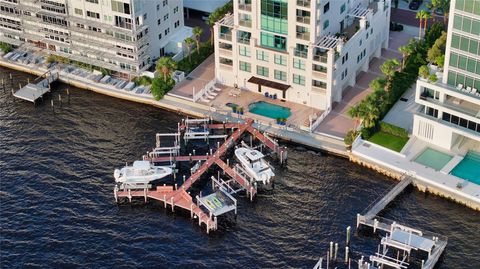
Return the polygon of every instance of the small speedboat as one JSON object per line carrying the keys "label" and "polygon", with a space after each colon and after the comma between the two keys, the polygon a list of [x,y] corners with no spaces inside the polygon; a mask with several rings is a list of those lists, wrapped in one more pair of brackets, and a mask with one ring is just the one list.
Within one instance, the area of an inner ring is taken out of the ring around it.
{"label": "small speedboat", "polygon": [[264,155],[260,151],[246,147],[240,147],[235,150],[235,155],[238,160],[249,176],[259,182],[263,182],[263,184],[268,184],[275,175],[272,168],[264,159]]}
{"label": "small speedboat", "polygon": [[146,184],[152,181],[160,179],[172,174],[172,170],[170,167],[162,166],[155,166],[148,161],[135,161],[132,166],[126,166],[121,169],[115,169],[114,174],[115,181],[118,183],[135,185],[136,184]]}

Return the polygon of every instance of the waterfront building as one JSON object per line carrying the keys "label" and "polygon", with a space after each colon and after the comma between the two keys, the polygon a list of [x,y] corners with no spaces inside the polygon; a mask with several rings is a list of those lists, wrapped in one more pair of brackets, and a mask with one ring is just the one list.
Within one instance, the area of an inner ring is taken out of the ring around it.
{"label": "waterfront building", "polygon": [[[419,138],[448,150],[454,151],[473,143],[477,145],[480,141],[480,0],[451,0],[450,17],[448,28],[444,70],[437,70],[438,82],[429,82],[423,79],[417,79],[415,101],[422,106],[414,116],[413,134]],[[431,72],[435,72],[434,67]]]}
{"label": "waterfront building", "polygon": [[42,0],[0,0],[0,41],[18,46],[23,45],[42,48],[53,54],[65,57],[83,63],[110,70],[125,75],[138,74],[142,71],[148,69],[156,58],[165,55],[172,55],[177,58],[183,57],[183,40],[192,35],[190,27],[184,27],[183,10],[183,1],[179,0]]}
{"label": "waterfront building", "polygon": [[333,104],[340,101],[346,87],[355,85],[357,74],[368,69],[370,59],[381,56],[381,48],[388,48],[390,13],[390,0],[299,0],[295,1],[279,0],[234,0],[234,13],[226,16],[214,26],[215,46],[215,72],[216,80],[224,84],[263,94],[276,95],[278,99],[298,103],[322,110],[326,113],[330,112]]}

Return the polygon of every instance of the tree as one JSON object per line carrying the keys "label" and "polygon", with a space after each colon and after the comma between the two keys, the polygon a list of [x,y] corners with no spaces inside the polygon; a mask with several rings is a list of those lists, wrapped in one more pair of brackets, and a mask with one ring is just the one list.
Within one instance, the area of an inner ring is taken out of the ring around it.
{"label": "tree", "polygon": [[385,79],[381,77],[377,77],[376,79],[372,80],[369,86],[373,91],[385,90],[384,89],[386,85],[386,81]]}
{"label": "tree", "polygon": [[396,71],[396,70],[400,64],[398,60],[396,59],[390,59],[386,61],[380,66],[380,69],[385,76],[386,76],[387,84],[387,89],[390,89],[392,77]]}
{"label": "tree", "polygon": [[170,57],[161,57],[157,62],[156,66],[156,70],[162,73],[164,78],[164,81],[167,82],[167,79],[170,78],[171,74],[172,71],[177,68],[177,63]]}
{"label": "tree", "polygon": [[198,26],[193,28],[193,35],[195,36],[195,40],[197,47],[197,52],[200,53],[200,40],[201,36],[203,33],[203,29]]}
{"label": "tree", "polygon": [[421,65],[423,66],[420,66],[419,70],[419,74],[422,78],[426,79],[428,78],[430,74],[429,69],[426,65]]}
{"label": "tree", "polygon": [[424,35],[425,37],[427,27],[427,23],[428,19],[431,19],[432,18],[432,14],[431,16],[430,12],[425,12],[424,15]]}
{"label": "tree", "polygon": [[189,58],[189,62],[191,62],[191,53],[192,47],[196,42],[195,40],[190,37],[188,39],[187,37],[184,41],[186,45],[188,53]]}
{"label": "tree", "polygon": [[422,31],[422,22],[425,30],[426,30],[427,20],[432,17],[431,16],[430,13],[424,10],[421,10],[416,13],[416,18],[419,19],[419,39],[421,39]]}
{"label": "tree", "polygon": [[399,52],[402,53],[402,60],[401,69],[403,70],[405,66],[405,64],[406,58],[410,56],[415,50],[414,44],[412,43],[410,43],[404,46],[400,46],[398,49]]}
{"label": "tree", "polygon": [[214,38],[214,28],[213,28],[215,24],[220,18],[219,14],[218,9],[217,9],[209,15],[208,19],[206,22],[207,24],[210,28],[210,32],[211,32],[210,36],[210,40],[211,44],[213,44]]}
{"label": "tree", "polygon": [[446,31],[441,33],[443,34],[439,37],[428,51],[427,54],[427,59],[430,63],[434,63],[439,66],[442,65],[443,67],[441,56],[444,56],[446,47],[447,35]]}
{"label": "tree", "polygon": [[0,51],[4,51],[2,52],[7,53],[11,51],[12,49],[11,45],[7,43],[1,42],[0,43]]}

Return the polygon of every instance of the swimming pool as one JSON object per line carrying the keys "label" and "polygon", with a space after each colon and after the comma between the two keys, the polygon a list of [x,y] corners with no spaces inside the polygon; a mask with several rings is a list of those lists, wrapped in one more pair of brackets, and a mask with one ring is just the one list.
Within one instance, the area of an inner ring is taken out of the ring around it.
{"label": "swimming pool", "polygon": [[455,165],[454,169],[449,173],[455,176],[465,179],[476,184],[480,185],[480,153],[472,151],[469,151],[461,162],[456,166]]}
{"label": "swimming pool", "polygon": [[259,101],[249,105],[249,112],[253,113],[274,119],[281,118],[288,118],[291,114],[291,113],[290,109],[285,107],[269,103],[263,101]]}
{"label": "swimming pool", "polygon": [[415,162],[419,163],[432,168],[438,171],[442,169],[452,158],[453,157],[447,154],[430,148],[428,148],[422,152],[415,160]]}

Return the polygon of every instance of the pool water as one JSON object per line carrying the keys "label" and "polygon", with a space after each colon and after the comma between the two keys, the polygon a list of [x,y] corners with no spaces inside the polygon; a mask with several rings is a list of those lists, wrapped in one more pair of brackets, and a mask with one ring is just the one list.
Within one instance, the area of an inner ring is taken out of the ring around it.
{"label": "pool water", "polygon": [[429,148],[428,148],[420,154],[415,160],[415,162],[419,163],[432,168],[438,171],[442,169],[452,158],[453,157],[449,155],[439,151]]}
{"label": "pool water", "polygon": [[290,109],[285,107],[269,103],[262,101],[258,101],[260,102],[256,102],[249,105],[249,112],[267,117],[274,119],[281,118],[288,118],[291,114],[291,113]]}
{"label": "pool water", "polygon": [[480,153],[472,151],[469,151],[463,160],[456,166],[454,168],[450,173],[455,176],[465,179],[476,184],[480,185]]}

